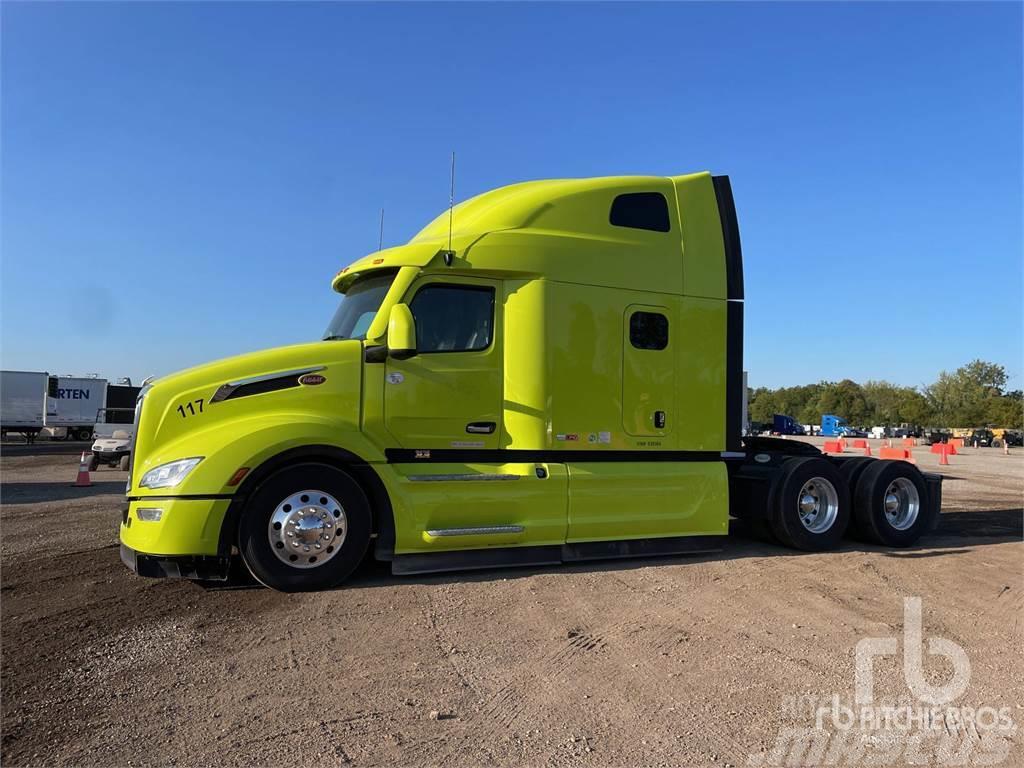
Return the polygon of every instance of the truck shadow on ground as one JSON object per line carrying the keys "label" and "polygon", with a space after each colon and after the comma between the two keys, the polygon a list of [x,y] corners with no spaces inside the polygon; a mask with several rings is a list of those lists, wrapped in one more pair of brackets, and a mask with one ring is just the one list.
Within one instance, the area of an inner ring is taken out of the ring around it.
{"label": "truck shadow on ground", "polygon": [[[389,563],[376,561],[369,555],[348,581],[338,589],[348,590],[418,584],[440,585],[473,582],[498,582],[544,574],[629,571],[659,565],[683,565],[725,561],[746,558],[819,556],[823,554],[790,549],[759,535],[752,527],[739,520],[730,520],[730,536],[725,539],[723,549],[716,552],[654,557],[588,561],[557,565],[512,568],[502,567],[480,570],[397,576],[391,573]],[[893,549],[848,538],[834,555],[854,552],[876,553],[893,558],[915,558],[948,557],[966,553],[979,546],[1021,541],[1024,536],[1024,508],[1015,508],[982,511],[944,512],[936,531],[924,536],[919,544],[903,549]],[[249,575],[240,560],[236,557],[229,582],[204,583],[203,588],[212,590],[265,588]]]}
{"label": "truck shadow on ground", "polygon": [[91,486],[83,487],[74,487],[74,478],[70,476],[66,484],[50,482],[4,482],[0,488],[0,499],[4,505],[21,504],[30,504],[72,500],[97,496],[110,495],[117,497],[115,504],[123,504],[127,474],[118,472],[122,479],[116,480],[94,480]]}

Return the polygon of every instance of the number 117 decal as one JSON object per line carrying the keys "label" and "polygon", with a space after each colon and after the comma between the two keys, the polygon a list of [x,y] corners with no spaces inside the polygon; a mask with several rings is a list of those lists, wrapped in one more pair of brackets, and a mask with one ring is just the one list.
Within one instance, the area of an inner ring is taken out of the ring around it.
{"label": "number 117 decal", "polygon": [[204,398],[200,398],[177,406],[177,411],[182,418],[195,415],[203,412]]}

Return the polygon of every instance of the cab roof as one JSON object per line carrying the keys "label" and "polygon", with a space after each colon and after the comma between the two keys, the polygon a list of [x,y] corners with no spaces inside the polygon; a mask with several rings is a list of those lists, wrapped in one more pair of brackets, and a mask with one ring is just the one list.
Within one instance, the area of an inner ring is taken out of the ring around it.
{"label": "cab roof", "polygon": [[[461,202],[450,212],[446,209],[422,229],[406,244],[372,253],[338,272],[333,281],[334,290],[344,291],[357,276],[372,270],[405,266],[427,266],[448,244],[450,215],[452,249],[459,253],[487,234],[512,230],[529,230],[532,234],[553,237],[583,237],[612,243],[652,245],[655,237],[660,244],[667,245],[666,238],[674,239],[674,248],[678,249],[681,243],[676,185],[700,177],[712,178],[707,172],[676,177],[625,176],[527,181],[494,189]],[[665,230],[654,232],[649,229],[613,225],[609,217],[613,203],[619,195],[654,193],[663,196],[668,219]]]}

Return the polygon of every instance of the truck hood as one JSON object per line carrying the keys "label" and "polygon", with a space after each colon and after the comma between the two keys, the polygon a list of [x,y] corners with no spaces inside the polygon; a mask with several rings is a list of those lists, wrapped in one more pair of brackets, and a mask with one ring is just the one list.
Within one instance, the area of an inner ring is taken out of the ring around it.
{"label": "truck hood", "polygon": [[[312,342],[249,353],[204,364],[158,379],[141,392],[131,484],[149,468],[184,457],[210,456],[216,447],[232,441],[242,441],[251,431],[278,419],[293,423],[329,420],[337,430],[358,429],[361,388],[362,343],[356,339]],[[193,474],[202,476],[211,462],[203,461]]]}

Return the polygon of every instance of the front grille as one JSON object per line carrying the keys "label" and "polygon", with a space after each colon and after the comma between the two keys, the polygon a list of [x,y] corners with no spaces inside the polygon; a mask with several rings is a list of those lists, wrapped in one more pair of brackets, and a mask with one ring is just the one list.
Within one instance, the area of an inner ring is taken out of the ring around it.
{"label": "front grille", "polygon": [[138,396],[135,409],[133,427],[128,449],[129,449],[129,456],[128,479],[126,487],[126,494],[131,491],[132,487],[134,473],[135,453],[135,448],[138,436],[141,420],[141,415],[145,394],[145,387]]}

